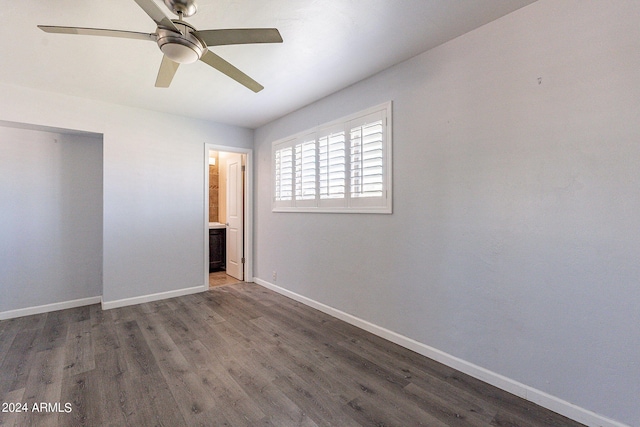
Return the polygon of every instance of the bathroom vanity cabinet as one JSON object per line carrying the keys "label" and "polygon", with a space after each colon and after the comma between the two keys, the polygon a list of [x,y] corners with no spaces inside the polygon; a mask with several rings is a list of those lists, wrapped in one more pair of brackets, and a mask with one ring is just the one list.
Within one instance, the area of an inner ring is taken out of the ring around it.
{"label": "bathroom vanity cabinet", "polygon": [[209,270],[211,272],[223,269],[225,268],[226,256],[226,228],[209,228],[209,257],[210,261]]}

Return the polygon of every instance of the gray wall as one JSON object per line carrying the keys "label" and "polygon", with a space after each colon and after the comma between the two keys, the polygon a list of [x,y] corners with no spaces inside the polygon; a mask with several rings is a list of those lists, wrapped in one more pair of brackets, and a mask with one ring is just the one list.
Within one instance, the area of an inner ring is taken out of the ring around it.
{"label": "gray wall", "polygon": [[[91,132],[103,135],[103,206],[102,297],[106,303],[126,303],[140,297],[168,292],[174,292],[205,285],[205,215],[205,143],[250,148],[253,143],[253,130],[98,102],[90,100],[0,84],[0,120],[42,126]],[[36,293],[23,288],[18,309],[32,307],[45,303]],[[10,173],[0,167],[0,180],[10,179]]]}
{"label": "gray wall", "polygon": [[0,312],[27,307],[100,296],[102,292],[102,137],[86,135],[72,135],[0,126],[0,216]]}
{"label": "gray wall", "polygon": [[[328,305],[605,416],[633,425],[640,425],[640,327],[639,261],[640,257],[640,79],[640,2],[623,0],[613,2],[541,0],[499,20],[394,67],[256,130],[257,185],[256,196],[255,277],[273,284],[272,271],[277,271],[276,285]],[[394,152],[394,215],[271,213],[271,142],[387,100],[393,100]]]}

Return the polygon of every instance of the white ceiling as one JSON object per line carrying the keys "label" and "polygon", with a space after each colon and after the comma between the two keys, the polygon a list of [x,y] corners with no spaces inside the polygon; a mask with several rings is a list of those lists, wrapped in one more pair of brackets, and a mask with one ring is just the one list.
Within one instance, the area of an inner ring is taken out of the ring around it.
{"label": "white ceiling", "polygon": [[[181,66],[169,89],[154,88],[154,84],[162,54],[154,42],[117,38],[43,33],[36,24],[106,28],[152,33],[157,26],[133,0],[22,0],[5,1],[0,12],[0,82],[131,106],[160,111],[253,128],[259,126],[509,13],[534,1],[528,0],[198,0],[198,13],[185,20],[200,30],[224,28],[277,27],[285,41],[281,44],[242,45],[217,47],[212,50],[264,85],[266,89],[256,94],[201,62]],[[161,0],[154,0],[171,19],[177,18],[167,10]]]}

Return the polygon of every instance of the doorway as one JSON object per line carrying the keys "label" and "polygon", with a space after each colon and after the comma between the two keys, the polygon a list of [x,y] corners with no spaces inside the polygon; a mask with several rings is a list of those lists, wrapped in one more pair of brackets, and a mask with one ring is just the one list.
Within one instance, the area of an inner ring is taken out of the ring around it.
{"label": "doorway", "polygon": [[244,281],[252,281],[252,262],[250,254],[252,253],[252,209],[251,205],[252,183],[251,174],[252,150],[205,144],[205,257],[205,289],[212,287]]}

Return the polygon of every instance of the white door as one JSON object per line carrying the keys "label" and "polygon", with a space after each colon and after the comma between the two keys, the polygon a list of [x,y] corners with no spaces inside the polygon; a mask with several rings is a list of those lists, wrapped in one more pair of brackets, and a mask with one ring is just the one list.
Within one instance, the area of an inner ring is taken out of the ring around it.
{"label": "white door", "polygon": [[239,280],[244,280],[244,247],[243,243],[244,235],[243,229],[244,224],[243,187],[242,154],[232,153],[228,153],[226,157],[227,175],[227,216],[226,239],[226,273],[234,277]]}

